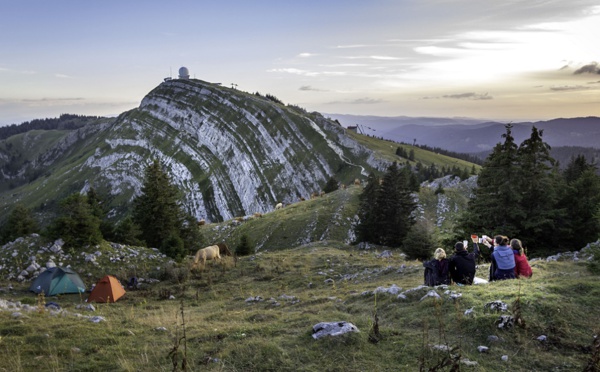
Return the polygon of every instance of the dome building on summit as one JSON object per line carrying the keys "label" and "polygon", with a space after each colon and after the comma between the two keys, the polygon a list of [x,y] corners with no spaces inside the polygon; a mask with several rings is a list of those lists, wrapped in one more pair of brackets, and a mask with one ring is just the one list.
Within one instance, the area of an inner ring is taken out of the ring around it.
{"label": "dome building on summit", "polygon": [[189,79],[190,77],[189,71],[187,67],[181,67],[179,70],[179,79]]}

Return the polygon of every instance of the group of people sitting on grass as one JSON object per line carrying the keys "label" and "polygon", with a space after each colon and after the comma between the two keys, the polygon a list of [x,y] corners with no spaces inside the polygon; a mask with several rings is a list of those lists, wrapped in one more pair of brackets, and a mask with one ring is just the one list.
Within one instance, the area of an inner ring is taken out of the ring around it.
{"label": "group of people sitting on grass", "polygon": [[425,270],[425,285],[432,286],[454,283],[458,285],[471,285],[475,282],[476,263],[481,254],[479,243],[485,245],[490,251],[490,263],[489,281],[522,278],[528,278],[532,277],[532,271],[520,240],[516,239],[509,240],[507,236],[497,235],[494,239],[484,236],[480,240],[475,234],[472,238],[473,244],[473,251],[469,252],[465,242],[457,242],[454,247],[455,251],[451,257],[447,259],[445,249],[437,248],[434,254],[434,259],[423,263]]}

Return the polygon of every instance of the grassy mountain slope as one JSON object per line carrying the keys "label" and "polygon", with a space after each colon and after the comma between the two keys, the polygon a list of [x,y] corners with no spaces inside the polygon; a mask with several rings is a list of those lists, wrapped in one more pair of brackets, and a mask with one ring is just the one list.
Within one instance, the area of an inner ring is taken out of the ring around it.
{"label": "grassy mountain slope", "polygon": [[353,240],[353,225],[358,206],[358,196],[363,189],[359,186],[352,185],[317,198],[297,202],[286,206],[282,209],[263,214],[259,217],[249,216],[219,223],[210,224],[200,227],[207,244],[225,242],[233,248],[237,245],[242,235],[246,235],[255,246],[257,251],[289,249],[313,242],[333,241],[337,244],[350,244]]}
{"label": "grassy mountain slope", "polygon": [[[398,147],[404,148],[407,153],[414,150],[415,160],[409,162],[412,166],[419,162],[426,166],[434,164],[440,169],[443,167],[450,168],[456,166],[461,169],[466,169],[470,171],[474,164],[463,160],[454,158],[444,155],[435,153],[418,147],[405,144],[401,144],[394,142],[364,135],[352,132],[349,132],[350,136],[363,145],[369,148],[382,158],[390,162],[399,160],[396,151]],[[481,166],[475,165],[477,170]],[[403,163],[408,159],[402,159]]]}
{"label": "grassy mountain slope", "polygon": [[[175,268],[164,270],[157,284],[143,283],[140,290],[130,291],[116,304],[95,304],[96,310],[92,312],[76,307],[84,304],[86,295],[64,295],[44,299],[26,291],[27,284],[0,282],[0,300],[31,305],[29,312],[23,305],[0,311],[0,370],[74,370],[169,371],[173,369],[172,356],[176,354],[179,367],[185,357],[188,370],[233,371],[385,371],[433,369],[448,371],[451,367],[439,368],[449,357],[457,360],[461,370],[474,371],[582,370],[599,351],[592,348],[593,337],[599,333],[596,310],[600,305],[600,282],[587,271],[584,261],[565,260],[556,262],[537,261],[532,263],[534,274],[531,280],[514,280],[481,285],[434,289],[440,298],[424,297],[431,288],[419,289],[424,273],[419,262],[406,261],[396,253],[390,258],[379,258],[377,251],[361,251],[342,245],[309,244],[295,249],[262,253],[234,261],[229,256],[222,265],[208,264],[204,271],[193,274]],[[311,337],[313,326],[320,322],[351,321],[361,332],[315,340]],[[500,315],[517,316],[521,323],[508,329],[498,329]],[[487,309],[485,304],[500,300],[508,305],[507,311],[498,313]],[[43,303],[56,302],[63,311],[57,315],[43,309]],[[486,277],[487,264],[480,264],[477,276]],[[84,277],[87,286],[99,277]],[[478,346],[489,346],[488,352],[478,352]],[[92,316],[102,317],[97,324],[91,321]],[[396,293],[388,293],[394,286],[400,287]]]}

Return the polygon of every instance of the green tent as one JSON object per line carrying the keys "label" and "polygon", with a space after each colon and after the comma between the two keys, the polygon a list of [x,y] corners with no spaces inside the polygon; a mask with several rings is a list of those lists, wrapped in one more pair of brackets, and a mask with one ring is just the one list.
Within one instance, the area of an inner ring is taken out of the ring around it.
{"label": "green tent", "polygon": [[77,273],[68,268],[54,267],[42,272],[34,281],[28,290],[38,293],[44,292],[44,295],[49,296],[68,293],[76,293],[85,292],[85,285]]}

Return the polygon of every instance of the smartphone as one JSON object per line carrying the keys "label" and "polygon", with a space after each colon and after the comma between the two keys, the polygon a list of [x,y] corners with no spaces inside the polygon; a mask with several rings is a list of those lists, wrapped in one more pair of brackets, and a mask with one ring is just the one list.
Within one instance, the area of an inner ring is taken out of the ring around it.
{"label": "smartphone", "polygon": [[469,245],[468,246],[468,241],[466,240],[464,240],[463,243],[464,248],[467,249]]}

